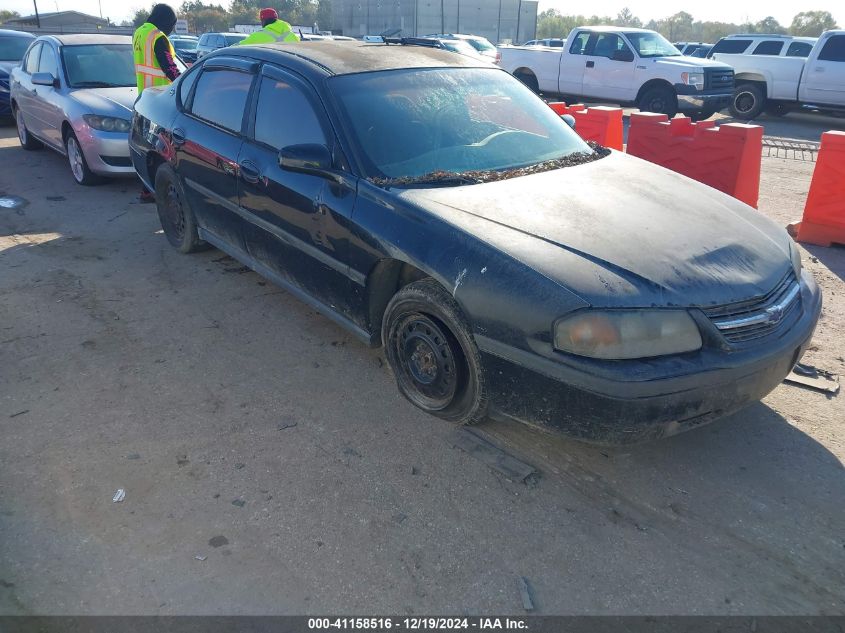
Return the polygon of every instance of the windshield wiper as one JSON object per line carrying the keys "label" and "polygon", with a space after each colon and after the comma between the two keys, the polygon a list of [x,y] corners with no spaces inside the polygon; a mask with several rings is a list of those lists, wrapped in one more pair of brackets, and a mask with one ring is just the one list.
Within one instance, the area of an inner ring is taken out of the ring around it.
{"label": "windshield wiper", "polygon": [[131,87],[131,85],[123,84],[117,84],[108,82],[98,81],[85,81],[83,82],[79,82],[72,84],[72,87],[77,88],[107,88],[116,87]]}
{"label": "windshield wiper", "polygon": [[468,172],[464,174],[455,172],[442,171],[438,171],[414,177],[412,176],[393,178],[370,178],[370,181],[379,186],[383,187],[424,185],[428,184],[448,186],[456,186],[470,184],[476,184],[481,181],[478,176],[487,172]]}

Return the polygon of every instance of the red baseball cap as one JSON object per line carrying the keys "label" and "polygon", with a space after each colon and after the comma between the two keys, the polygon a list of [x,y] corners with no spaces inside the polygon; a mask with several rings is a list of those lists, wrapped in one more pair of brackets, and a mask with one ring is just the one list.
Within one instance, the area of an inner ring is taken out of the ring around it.
{"label": "red baseball cap", "polygon": [[259,17],[261,21],[272,19],[278,19],[278,15],[277,11],[273,8],[265,8],[260,11]]}

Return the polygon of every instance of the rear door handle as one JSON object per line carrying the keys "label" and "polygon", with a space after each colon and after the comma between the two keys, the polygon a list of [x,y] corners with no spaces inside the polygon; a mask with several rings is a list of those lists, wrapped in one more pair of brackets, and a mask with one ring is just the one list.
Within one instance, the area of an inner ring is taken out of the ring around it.
{"label": "rear door handle", "polygon": [[587,61],[586,63],[586,67],[589,68],[594,68],[595,64],[595,62],[593,61]]}
{"label": "rear door handle", "polygon": [[253,184],[258,183],[261,177],[261,173],[259,168],[254,162],[247,160],[240,162],[240,173],[242,178],[247,182]]}
{"label": "rear door handle", "polygon": [[184,131],[180,128],[175,128],[171,134],[172,140],[175,145],[179,146],[183,145],[186,141],[186,136]]}

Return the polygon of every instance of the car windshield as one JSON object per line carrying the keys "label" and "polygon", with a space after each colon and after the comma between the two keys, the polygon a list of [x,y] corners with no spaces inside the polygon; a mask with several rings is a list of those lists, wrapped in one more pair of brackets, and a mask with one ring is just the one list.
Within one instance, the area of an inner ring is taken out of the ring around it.
{"label": "car windshield", "polygon": [[176,40],[172,40],[172,43],[175,49],[179,50],[192,51],[197,48],[197,40],[188,40],[178,39]]}
{"label": "car windshield", "polygon": [[33,38],[12,36],[0,37],[0,61],[20,61]]}
{"label": "car windshield", "polygon": [[[437,176],[444,182],[472,174],[470,180],[479,182],[478,172],[503,172],[549,163],[549,169],[556,168],[552,163],[576,155],[594,159],[596,153],[541,100],[520,82],[499,69],[442,68],[438,69],[404,69],[339,76],[329,80],[332,92],[336,95],[344,122],[357,147],[367,176],[375,180],[417,179],[421,182]],[[502,174],[490,173],[488,179],[498,179]]]}
{"label": "car windshield", "polygon": [[224,36],[227,46],[235,44],[248,37],[244,34],[225,34]]}
{"label": "car windshield", "polygon": [[62,46],[63,65],[67,75],[69,86],[73,88],[114,87],[127,87],[136,86],[136,79],[133,54],[131,44],[92,44],[82,45]]}
{"label": "car windshield", "polygon": [[645,58],[660,57],[681,56],[680,51],[661,35],[654,32],[633,32],[625,34],[636,50],[639,56]]}

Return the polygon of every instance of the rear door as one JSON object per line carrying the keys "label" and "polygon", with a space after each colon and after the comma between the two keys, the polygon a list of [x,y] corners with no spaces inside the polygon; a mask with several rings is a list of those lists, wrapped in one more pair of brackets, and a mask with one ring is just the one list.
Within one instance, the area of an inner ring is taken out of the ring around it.
{"label": "rear door", "polygon": [[562,51],[559,70],[559,90],[560,94],[579,96],[583,94],[583,82],[586,66],[588,62],[587,54],[593,33],[588,30],[580,30],[572,39],[571,43],[567,39],[568,50]]}
{"label": "rear door", "polygon": [[[248,221],[247,246],[251,255],[282,279],[333,311],[349,316],[352,287],[348,262],[351,217],[356,195],[356,180],[343,169],[343,161],[338,157],[335,136],[322,104],[310,84],[294,73],[274,66],[264,66],[260,77],[250,129],[240,156],[238,189],[241,209]],[[334,153],[339,180],[335,181],[320,176],[283,170],[279,164],[280,149],[303,144],[323,145]]]}
{"label": "rear door", "polygon": [[799,100],[807,103],[845,106],[845,34],[829,34],[820,38],[814,52],[806,62],[799,92]]}
{"label": "rear door", "polygon": [[184,184],[186,194],[201,228],[211,235],[210,240],[223,248],[227,245],[241,250],[245,250],[243,223],[239,214],[237,185],[239,156],[243,142],[243,127],[257,64],[251,61],[221,57],[209,61],[204,64],[188,98],[189,102],[183,112],[178,115],[171,129],[176,156],[177,171]]}
{"label": "rear door", "polygon": [[[613,101],[626,101],[633,100],[637,93],[633,89],[635,77],[635,65],[633,52],[623,38],[618,33],[607,33],[601,32],[596,34],[594,41],[589,47],[585,59],[585,68],[583,78],[583,95]],[[626,61],[613,57],[627,54]]]}

